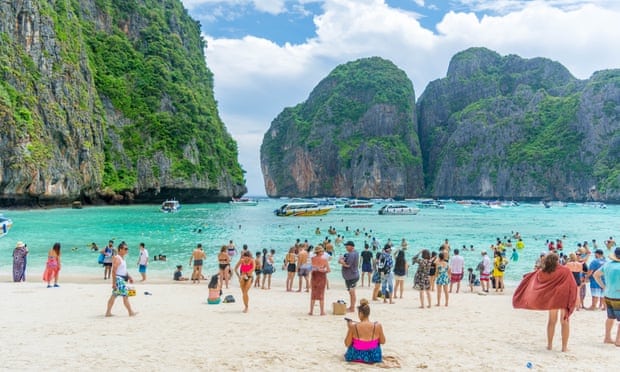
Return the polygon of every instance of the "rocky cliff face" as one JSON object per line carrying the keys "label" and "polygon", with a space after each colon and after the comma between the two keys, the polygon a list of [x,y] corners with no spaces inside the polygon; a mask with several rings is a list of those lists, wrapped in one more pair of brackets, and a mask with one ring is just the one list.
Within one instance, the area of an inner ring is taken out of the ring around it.
{"label": "rocky cliff face", "polygon": [[338,67],[313,90],[307,101],[295,107],[285,109],[273,122],[265,136],[261,148],[261,164],[268,196],[330,196],[335,195],[353,197],[400,197],[420,193],[423,185],[422,164],[415,123],[415,97],[412,85],[406,74],[390,62],[379,58],[368,58],[349,63]]}
{"label": "rocky cliff face", "polygon": [[[561,64],[543,58],[525,59],[513,55],[503,56],[484,48],[472,48],[456,54],[451,61],[446,77],[429,83],[414,109],[411,84],[403,72],[398,80],[382,80],[385,71],[399,71],[391,63],[378,59],[361,60],[338,67],[314,89],[307,101],[294,108],[287,108],[272,123],[261,148],[261,159],[267,192],[271,196],[312,196],[325,195],[371,197],[412,197],[425,196],[464,198],[539,199],[620,201],[620,74],[620,70],[600,71],[585,81],[577,80]],[[404,98],[378,102],[376,97],[384,97],[385,92],[376,87],[397,87],[401,93],[390,96]]]}
{"label": "rocky cliff face", "polygon": [[452,59],[446,78],[430,83],[418,102],[420,140],[424,159],[427,193],[434,196],[490,198],[585,200],[591,199],[618,200],[619,182],[616,166],[609,157],[609,138],[616,138],[620,124],[619,70],[595,74],[589,81],[577,81],[561,64],[540,58],[527,60],[516,56],[502,57],[488,49],[476,48],[459,53]]}
{"label": "rocky cliff face", "polygon": [[8,0],[0,3],[0,205],[35,205],[58,204],[76,200],[96,202],[158,201],[173,196],[191,201],[223,200],[246,193],[242,171],[236,159],[236,146],[218,116],[212,88],[212,77],[204,62],[203,46],[198,25],[190,19],[179,0],[156,1],[138,0],[118,2],[109,0],[55,1]]}

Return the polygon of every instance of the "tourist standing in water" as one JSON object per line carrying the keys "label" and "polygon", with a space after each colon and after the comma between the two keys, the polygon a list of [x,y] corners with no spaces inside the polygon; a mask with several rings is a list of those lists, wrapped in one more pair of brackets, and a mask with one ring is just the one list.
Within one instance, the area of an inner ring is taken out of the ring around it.
{"label": "tourist standing in water", "polygon": [[191,266],[193,262],[193,270],[191,278],[193,283],[197,283],[199,284],[202,277],[202,268],[205,258],[206,260],[206,255],[203,250],[202,246],[199,242],[193,252],[189,262],[190,266]]}

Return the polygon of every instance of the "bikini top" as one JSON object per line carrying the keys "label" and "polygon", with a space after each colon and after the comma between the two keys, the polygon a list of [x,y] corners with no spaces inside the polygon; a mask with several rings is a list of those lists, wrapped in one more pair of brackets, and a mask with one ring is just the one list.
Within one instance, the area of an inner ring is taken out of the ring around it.
{"label": "bikini top", "polygon": [[363,340],[359,339],[359,335],[357,325],[358,324],[354,325],[355,329],[356,337],[352,338],[352,347],[357,350],[370,350],[379,347],[379,338],[375,339],[374,337],[376,325],[376,321],[373,325],[373,330],[371,340]]}
{"label": "bikini top", "polygon": [[244,273],[248,273],[252,271],[252,264],[251,262],[247,264],[243,264],[243,262],[240,266],[240,270],[242,274]]}

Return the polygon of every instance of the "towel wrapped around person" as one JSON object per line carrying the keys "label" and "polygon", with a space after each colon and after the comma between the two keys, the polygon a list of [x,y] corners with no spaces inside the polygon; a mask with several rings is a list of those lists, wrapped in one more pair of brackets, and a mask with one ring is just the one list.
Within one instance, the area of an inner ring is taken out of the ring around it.
{"label": "towel wrapped around person", "polygon": [[566,310],[565,317],[568,318],[575,309],[576,301],[577,286],[571,271],[567,268],[559,265],[553,272],[549,273],[539,270],[524,275],[522,280],[514,292],[512,302],[514,308],[534,310],[547,310],[562,309]]}

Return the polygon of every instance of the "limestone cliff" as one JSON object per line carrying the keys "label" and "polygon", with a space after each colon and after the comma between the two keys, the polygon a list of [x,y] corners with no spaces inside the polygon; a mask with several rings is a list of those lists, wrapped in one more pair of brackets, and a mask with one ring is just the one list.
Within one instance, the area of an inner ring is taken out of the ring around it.
{"label": "limestone cliff", "polygon": [[414,197],[423,196],[464,198],[533,200],[552,199],[571,201],[597,200],[620,203],[620,70],[599,71],[587,80],[578,80],[561,64],[542,58],[525,59],[514,55],[503,56],[484,48],[471,48],[455,55],[450,62],[446,77],[429,83],[414,108],[413,87],[405,74],[390,62],[377,58],[355,61],[338,67],[313,90],[306,102],[284,110],[272,123],[261,146],[261,161],[267,193],[271,196],[297,196]]}
{"label": "limestone cliff", "polygon": [[483,48],[473,48],[454,55],[445,78],[430,83],[418,101],[420,141],[424,160],[427,194],[434,196],[519,199],[599,200],[620,201],[620,177],[613,144],[619,142],[620,116],[620,70],[600,72],[587,81],[576,80],[561,64],[543,58],[525,59],[513,55],[504,57]]}
{"label": "limestone cliff", "polygon": [[337,67],[317,85],[305,102],[291,108],[286,108],[272,123],[264,138],[261,148],[261,163],[267,194],[272,197],[285,196],[330,196],[334,195],[352,197],[403,197],[420,193],[423,186],[422,161],[416,130],[415,97],[412,84],[404,72],[388,61],[375,57],[355,61]]}
{"label": "limestone cliff", "polygon": [[246,192],[241,168],[238,163],[236,145],[219,118],[213,92],[212,76],[204,61],[204,43],[200,36],[199,25],[188,16],[179,0],[143,0],[115,1],[109,0],[57,1],[9,0],[0,3],[0,205],[39,205],[64,203],[74,200],[120,202],[140,202],[157,201],[174,196],[187,202],[225,200]]}

